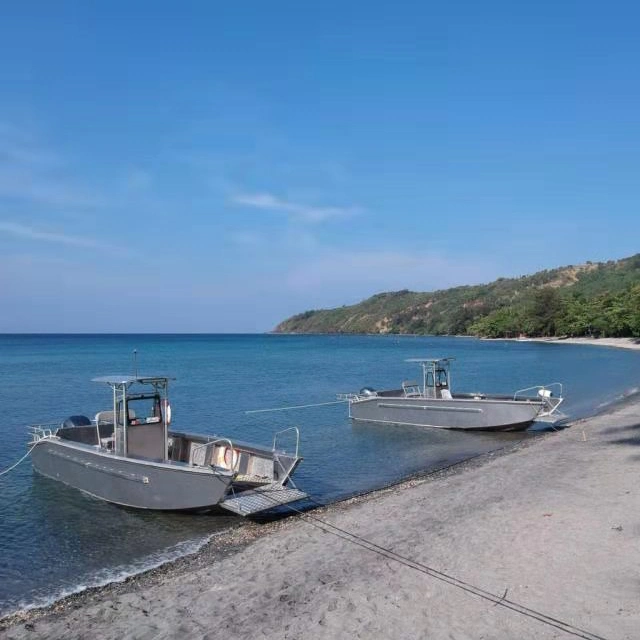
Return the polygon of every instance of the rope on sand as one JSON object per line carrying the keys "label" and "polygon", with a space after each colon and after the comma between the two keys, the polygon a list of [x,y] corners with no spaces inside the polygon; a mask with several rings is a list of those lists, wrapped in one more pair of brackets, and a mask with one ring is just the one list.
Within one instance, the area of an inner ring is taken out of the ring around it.
{"label": "rope on sand", "polygon": [[[493,603],[496,606],[501,606],[569,634],[587,640],[608,640],[604,637],[594,633],[511,600],[507,598],[508,589],[501,595],[494,594],[479,587],[393,551],[339,527],[307,511],[303,511],[289,505],[281,505],[301,516],[307,523],[321,530],[390,560],[398,563]],[[322,504],[311,497],[311,501],[321,506],[327,506]]]}

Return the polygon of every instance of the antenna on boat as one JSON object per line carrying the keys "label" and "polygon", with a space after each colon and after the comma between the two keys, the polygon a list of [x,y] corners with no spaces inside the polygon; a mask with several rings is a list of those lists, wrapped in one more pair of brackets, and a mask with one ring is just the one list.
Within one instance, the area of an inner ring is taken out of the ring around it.
{"label": "antenna on boat", "polygon": [[137,358],[137,349],[134,349],[133,352],[134,372],[134,374],[136,378],[138,377]]}

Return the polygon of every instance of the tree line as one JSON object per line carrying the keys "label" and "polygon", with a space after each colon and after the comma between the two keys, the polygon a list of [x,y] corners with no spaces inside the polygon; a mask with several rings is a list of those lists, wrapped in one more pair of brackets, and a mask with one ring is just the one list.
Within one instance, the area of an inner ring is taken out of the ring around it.
{"label": "tree line", "polygon": [[538,289],[517,304],[501,307],[473,321],[466,329],[469,334],[495,338],[525,336],[538,337],[555,336],[640,337],[640,284],[635,284],[615,293],[607,292],[592,296],[588,296],[581,292],[572,292],[570,288],[556,288],[546,287]]}

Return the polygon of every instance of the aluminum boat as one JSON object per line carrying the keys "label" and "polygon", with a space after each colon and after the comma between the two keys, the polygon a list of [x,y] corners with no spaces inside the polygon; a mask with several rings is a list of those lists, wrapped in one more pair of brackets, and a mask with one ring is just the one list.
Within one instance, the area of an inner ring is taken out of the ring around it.
{"label": "aluminum boat", "polygon": [[339,394],[339,399],[348,400],[350,419],[361,421],[448,429],[494,431],[515,431],[527,429],[535,420],[551,421],[564,416],[557,409],[563,401],[561,383],[534,386],[520,390],[510,395],[494,395],[477,392],[473,393],[453,393],[451,387],[451,363],[455,358],[441,358],[425,359],[413,358],[406,361],[420,364],[422,371],[422,382],[407,380],[397,389],[378,391],[367,386],[357,393]]}
{"label": "aluminum boat", "polygon": [[[170,378],[162,376],[135,376],[103,376],[93,380],[110,388],[112,399],[108,409],[97,412],[94,419],[79,415],[70,416],[61,424],[40,424],[31,426],[31,455],[34,469],[41,474],[109,502],[128,507],[157,510],[207,510],[220,507],[242,515],[249,515],[305,498],[307,494],[295,488],[290,477],[302,459],[299,455],[299,432],[295,427],[276,433],[271,447],[238,442],[225,437],[210,436],[170,430],[171,414],[168,392]],[[288,453],[281,445],[284,440],[290,444]]]}

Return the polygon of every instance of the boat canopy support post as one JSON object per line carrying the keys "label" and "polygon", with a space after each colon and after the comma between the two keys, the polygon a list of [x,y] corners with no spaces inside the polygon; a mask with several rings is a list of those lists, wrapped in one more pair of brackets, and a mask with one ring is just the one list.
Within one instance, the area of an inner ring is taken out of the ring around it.
{"label": "boat canopy support post", "polygon": [[124,432],[124,426],[119,425],[118,414],[118,404],[119,400],[118,395],[118,387],[115,383],[111,385],[113,397],[113,417],[115,441],[115,451],[117,455],[126,457],[126,435]]}
{"label": "boat canopy support post", "polygon": [[168,415],[170,412],[170,407],[168,395],[168,380],[166,380],[162,386],[162,391],[161,396],[163,400],[160,407],[164,406],[164,410],[161,410],[161,416],[163,424],[164,446],[164,462],[167,462],[169,458],[168,445],[168,440],[169,434],[168,430],[169,426],[168,421]]}

